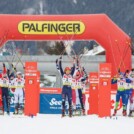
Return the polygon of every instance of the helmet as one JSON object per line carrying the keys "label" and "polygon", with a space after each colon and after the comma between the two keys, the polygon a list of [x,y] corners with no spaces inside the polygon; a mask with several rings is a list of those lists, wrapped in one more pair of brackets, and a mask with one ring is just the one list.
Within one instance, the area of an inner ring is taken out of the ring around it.
{"label": "helmet", "polygon": [[64,70],[64,72],[69,71],[67,70],[71,71],[71,68],[70,67],[66,67]]}

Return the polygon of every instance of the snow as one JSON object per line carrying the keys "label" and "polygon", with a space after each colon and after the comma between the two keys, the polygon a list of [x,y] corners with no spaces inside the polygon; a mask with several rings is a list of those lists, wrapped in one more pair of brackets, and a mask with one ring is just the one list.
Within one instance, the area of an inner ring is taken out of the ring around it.
{"label": "snow", "polygon": [[95,115],[84,116],[76,117],[68,118],[70,117],[61,118],[61,116],[59,115],[43,115],[39,114],[38,116],[33,118],[29,117],[26,117],[22,116],[22,118],[16,118],[18,117],[12,118],[15,116],[10,116],[4,115],[6,116],[0,116],[0,133],[3,134],[128,134],[133,132],[133,128],[134,128],[133,124],[134,122],[134,118],[123,117],[119,116],[117,120],[114,117],[113,119],[107,118],[99,118]]}

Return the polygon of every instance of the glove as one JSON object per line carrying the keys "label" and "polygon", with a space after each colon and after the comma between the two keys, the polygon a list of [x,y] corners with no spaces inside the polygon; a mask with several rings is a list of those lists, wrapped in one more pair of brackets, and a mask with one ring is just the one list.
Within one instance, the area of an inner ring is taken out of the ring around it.
{"label": "glove", "polygon": [[5,63],[3,63],[3,67],[5,67]]}
{"label": "glove", "polygon": [[14,67],[13,63],[12,65],[11,63],[12,69]]}
{"label": "glove", "polygon": [[56,65],[58,63],[58,59],[56,59]]}
{"label": "glove", "polygon": [[16,66],[15,68],[14,66],[14,70],[17,72]]}
{"label": "glove", "polygon": [[133,67],[131,71],[134,71],[134,69]]}
{"label": "glove", "polygon": [[76,58],[74,55],[73,59],[75,60]]}
{"label": "glove", "polygon": [[83,71],[85,71],[85,69],[86,68],[82,67]]}
{"label": "glove", "polygon": [[79,65],[79,60],[77,58],[77,65]]}
{"label": "glove", "polygon": [[118,70],[118,73],[120,73],[120,67]]}
{"label": "glove", "polygon": [[126,70],[126,73],[129,73],[129,70]]}
{"label": "glove", "polygon": [[61,61],[62,57],[61,55],[59,59],[60,59]]}

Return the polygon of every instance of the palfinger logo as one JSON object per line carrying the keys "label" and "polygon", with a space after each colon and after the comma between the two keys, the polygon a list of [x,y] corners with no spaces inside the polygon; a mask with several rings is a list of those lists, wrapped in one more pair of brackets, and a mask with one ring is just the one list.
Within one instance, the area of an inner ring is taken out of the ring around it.
{"label": "palfinger logo", "polygon": [[54,35],[61,34],[59,35],[72,34],[82,34],[85,30],[85,26],[83,22],[79,21],[23,21],[18,24],[18,30],[21,34],[25,34],[42,35]]}

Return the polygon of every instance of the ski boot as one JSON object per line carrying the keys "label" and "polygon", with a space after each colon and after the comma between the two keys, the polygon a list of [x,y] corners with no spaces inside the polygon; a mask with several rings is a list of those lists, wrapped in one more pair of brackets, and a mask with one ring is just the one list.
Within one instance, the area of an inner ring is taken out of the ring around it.
{"label": "ski boot", "polygon": [[133,117],[133,114],[132,116],[133,112],[131,109],[128,116],[131,117]]}
{"label": "ski boot", "polygon": [[113,115],[114,116],[116,116],[117,112],[117,110],[115,108]]}
{"label": "ski boot", "polygon": [[72,117],[72,107],[70,107],[69,110],[69,117]]}
{"label": "ski boot", "polygon": [[63,108],[62,113],[62,117],[65,117],[65,110]]}
{"label": "ski boot", "polygon": [[4,115],[4,109],[2,108],[0,108],[0,115]]}
{"label": "ski boot", "polygon": [[21,115],[23,114],[24,108],[22,104],[21,103],[18,109],[18,114]]}
{"label": "ski boot", "polygon": [[10,113],[11,112],[7,111],[7,115],[10,115]]}
{"label": "ski boot", "polygon": [[85,109],[82,109],[82,115],[86,116],[84,115],[87,115],[85,113]]}
{"label": "ski boot", "polygon": [[126,110],[123,110],[122,114],[124,115],[122,116],[127,116],[127,114]]}
{"label": "ski boot", "polygon": [[13,114],[15,115],[19,114],[18,113],[19,104],[17,103],[15,103],[15,110]]}
{"label": "ski boot", "polygon": [[76,109],[73,109],[73,116],[76,116],[76,111],[77,113]]}
{"label": "ski boot", "polygon": [[18,109],[15,109],[14,113],[12,114],[17,115],[18,115]]}
{"label": "ski boot", "polygon": [[81,116],[82,111],[81,108],[77,108],[76,111],[76,116]]}

